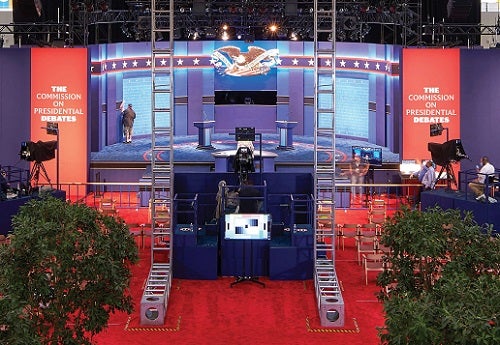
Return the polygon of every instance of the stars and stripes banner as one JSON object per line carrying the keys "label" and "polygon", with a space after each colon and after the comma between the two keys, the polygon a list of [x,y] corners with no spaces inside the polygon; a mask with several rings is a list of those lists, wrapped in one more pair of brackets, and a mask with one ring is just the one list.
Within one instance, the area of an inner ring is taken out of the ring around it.
{"label": "stars and stripes banner", "polygon": [[[383,60],[339,56],[336,58],[335,65],[336,69],[340,71],[344,70],[349,71],[369,73],[382,73],[391,76],[395,76],[399,75],[399,63]],[[171,62],[169,57],[160,57],[154,60],[156,68],[170,68],[171,63],[174,69],[179,68],[185,69],[196,68],[209,68],[219,70],[222,65],[220,57],[217,53],[220,49],[209,55],[178,55],[173,57]],[[99,75],[104,73],[137,71],[150,69],[153,62],[150,56],[137,56],[118,59],[112,59],[101,61],[93,61],[91,65],[91,71],[92,75]],[[316,63],[313,56],[280,55],[276,50],[271,52],[273,60],[273,64],[266,64],[269,68],[284,69],[296,68],[307,69],[314,69],[317,63],[319,68],[331,68],[333,64],[331,57],[319,57]]]}

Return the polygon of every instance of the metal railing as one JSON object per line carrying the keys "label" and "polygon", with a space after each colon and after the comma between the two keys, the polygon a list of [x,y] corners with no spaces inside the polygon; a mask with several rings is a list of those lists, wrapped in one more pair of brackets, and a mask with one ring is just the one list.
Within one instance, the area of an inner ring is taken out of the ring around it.
{"label": "metal railing", "polygon": [[[369,207],[369,203],[372,199],[383,198],[387,201],[387,209],[396,210],[404,205],[417,206],[418,196],[421,190],[421,185],[417,183],[405,184],[389,183],[377,184],[361,184],[344,183],[335,185],[335,209],[348,209],[353,207],[361,209]],[[146,182],[102,182],[72,183],[62,182],[60,185],[62,190],[66,191],[66,199],[72,202],[81,202],[93,207],[98,207],[100,199],[105,196],[113,195],[117,208],[148,208],[151,190],[151,184]],[[350,195],[353,188],[361,188],[362,192],[361,196],[354,200]],[[436,188],[446,188],[445,184],[437,184]],[[43,184],[39,187],[44,188]]]}

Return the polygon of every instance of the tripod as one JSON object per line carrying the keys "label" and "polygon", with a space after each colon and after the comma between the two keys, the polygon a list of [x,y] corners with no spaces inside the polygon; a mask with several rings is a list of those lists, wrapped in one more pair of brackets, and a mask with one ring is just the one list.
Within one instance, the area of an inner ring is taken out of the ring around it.
{"label": "tripod", "polygon": [[447,189],[451,191],[451,183],[453,183],[455,187],[457,187],[457,183],[455,177],[452,165],[449,162],[441,167],[440,171],[432,186],[432,189],[434,189],[436,184],[437,184],[444,171],[446,171]]}
{"label": "tripod", "polygon": [[[38,187],[40,174],[42,174],[42,175],[49,184],[52,189],[52,184],[49,177],[47,172],[43,164],[43,162],[37,161],[36,161],[33,166],[30,172],[28,183],[29,192],[30,192],[37,187]],[[33,185],[32,181],[34,181]]]}
{"label": "tripod", "polygon": [[[265,288],[265,283],[258,280],[259,278],[253,275],[254,266],[253,259],[253,241],[249,239],[249,244],[247,240],[243,240],[243,257],[242,261],[243,275],[237,276],[234,281],[230,285],[230,287],[246,281],[258,284]],[[250,275],[247,274],[246,252],[246,248],[247,242],[250,250],[250,271]]]}

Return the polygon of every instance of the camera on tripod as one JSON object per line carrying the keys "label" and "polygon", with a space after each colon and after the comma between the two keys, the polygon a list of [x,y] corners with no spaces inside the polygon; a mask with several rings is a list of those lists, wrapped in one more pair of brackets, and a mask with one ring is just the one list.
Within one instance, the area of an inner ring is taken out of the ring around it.
{"label": "camera on tripod", "polygon": [[21,159],[29,161],[41,162],[50,160],[55,158],[55,151],[57,147],[57,141],[52,141],[44,142],[40,141],[36,142],[29,141],[21,142],[21,146],[19,154]]}
{"label": "camera on tripod", "polygon": [[44,162],[55,158],[55,152],[57,148],[57,141],[51,141],[45,142],[39,141],[37,142],[27,141],[21,143],[21,148],[19,154],[22,159],[28,161],[34,161],[28,180],[28,192],[31,193],[38,189],[40,173],[44,177],[52,188],[52,184],[43,163]]}

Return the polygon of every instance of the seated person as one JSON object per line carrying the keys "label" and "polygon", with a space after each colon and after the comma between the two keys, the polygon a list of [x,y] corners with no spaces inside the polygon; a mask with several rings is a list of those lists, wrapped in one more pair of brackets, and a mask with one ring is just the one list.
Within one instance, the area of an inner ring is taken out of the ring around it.
{"label": "seated person", "polygon": [[6,171],[2,169],[0,172],[0,200],[6,200],[7,198],[7,194],[10,188],[9,184],[8,184]]}
{"label": "seated person", "polygon": [[250,180],[246,180],[240,188],[239,193],[239,206],[238,213],[259,213],[260,208],[261,204],[261,194],[259,190],[255,188]]}
{"label": "seated person", "polygon": [[480,162],[480,166],[476,166],[478,173],[477,178],[471,181],[468,185],[475,195],[476,196],[476,200],[480,201],[484,201],[488,200],[490,202],[496,202],[496,199],[489,197],[487,198],[485,194],[485,183],[486,177],[494,176],[495,170],[494,166],[489,162],[489,158],[486,156],[482,156]]}

